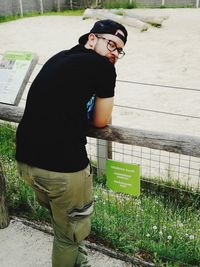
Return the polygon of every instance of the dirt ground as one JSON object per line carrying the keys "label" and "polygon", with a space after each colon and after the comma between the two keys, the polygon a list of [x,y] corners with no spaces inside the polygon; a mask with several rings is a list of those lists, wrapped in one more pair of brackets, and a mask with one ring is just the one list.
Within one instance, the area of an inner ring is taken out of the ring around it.
{"label": "dirt ground", "polygon": [[[118,76],[118,80],[130,81],[143,83],[200,89],[200,54],[199,50],[200,38],[200,9],[136,9],[135,13],[159,16],[161,15],[168,16],[168,19],[164,21],[161,28],[150,27],[148,31],[142,32],[135,28],[127,26],[129,35],[127,44],[125,48],[126,56],[116,64]],[[10,50],[32,51],[38,54],[39,58],[39,63],[42,64],[51,56],[61,50],[69,48],[77,44],[78,38],[84,33],[88,32],[94,23],[94,19],[82,20],[82,17],[50,16],[26,18],[19,20],[0,24],[0,53]],[[141,85],[128,83],[117,82],[116,91],[115,104],[120,105],[185,115],[196,117],[200,117],[200,95],[199,91],[183,90],[154,86]],[[126,108],[123,108],[115,106],[113,114],[113,124],[127,127],[193,135],[200,136],[200,126],[199,119],[189,117],[175,116]],[[31,81],[42,66],[38,65],[32,75]],[[23,98],[25,101],[27,89]]]}
{"label": "dirt ground", "polygon": [[[140,14],[157,15],[168,15],[168,19],[164,21],[161,28],[150,27],[148,31],[142,32],[135,28],[127,26],[129,34],[128,42],[125,48],[126,56],[118,62],[116,66],[119,80],[196,89],[200,89],[200,9],[148,9],[134,11]],[[10,50],[29,51],[36,52],[39,57],[39,63],[36,67],[31,78],[32,81],[41,66],[49,57],[63,49],[67,49],[77,44],[78,38],[92,27],[94,20],[90,19],[83,21],[81,17],[49,16],[44,16],[23,19],[0,24],[0,54]],[[128,83],[117,82],[115,104],[182,114],[191,116],[200,117],[200,91],[178,89],[156,86],[151,86]],[[29,267],[50,266],[50,258],[52,237],[48,235],[13,221],[8,228],[0,231],[0,267]],[[112,124],[141,129],[162,131],[200,136],[200,124],[198,118],[174,116],[125,108],[115,106],[113,114]],[[94,267],[110,267],[127,266],[122,262],[110,259],[101,254],[90,252],[90,259]],[[24,94],[21,105],[24,105],[29,84]]]}

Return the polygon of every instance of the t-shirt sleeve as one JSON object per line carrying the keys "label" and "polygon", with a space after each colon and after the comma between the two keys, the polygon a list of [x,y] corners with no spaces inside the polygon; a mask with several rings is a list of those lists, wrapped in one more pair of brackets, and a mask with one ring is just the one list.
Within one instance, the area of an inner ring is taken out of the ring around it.
{"label": "t-shirt sleeve", "polygon": [[106,98],[113,97],[115,92],[116,77],[116,73],[114,65],[111,63],[106,61],[105,63],[98,67],[98,74],[96,82],[96,96],[100,97],[101,98]]}

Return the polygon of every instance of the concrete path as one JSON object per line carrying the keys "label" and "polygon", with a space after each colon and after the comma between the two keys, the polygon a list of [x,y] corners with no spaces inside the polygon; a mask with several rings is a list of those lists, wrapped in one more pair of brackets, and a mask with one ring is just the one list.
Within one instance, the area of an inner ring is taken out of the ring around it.
{"label": "concrete path", "polygon": [[[0,266],[3,267],[51,267],[51,252],[53,236],[51,235],[35,229],[22,223],[22,222],[15,220],[11,220],[9,227],[4,229],[0,229]],[[90,263],[92,267],[127,267],[134,266],[129,263],[124,262],[120,260],[114,259],[94,250],[88,250]]]}

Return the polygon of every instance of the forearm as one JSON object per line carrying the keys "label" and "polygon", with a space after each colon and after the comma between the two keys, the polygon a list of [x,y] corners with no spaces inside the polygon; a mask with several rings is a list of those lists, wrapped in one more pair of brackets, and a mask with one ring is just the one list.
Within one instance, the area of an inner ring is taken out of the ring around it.
{"label": "forearm", "polygon": [[114,103],[114,99],[113,97],[107,98],[102,98],[96,97],[96,99],[93,112],[92,120],[92,124],[96,127],[100,128],[104,127],[109,123],[111,116],[113,108]]}

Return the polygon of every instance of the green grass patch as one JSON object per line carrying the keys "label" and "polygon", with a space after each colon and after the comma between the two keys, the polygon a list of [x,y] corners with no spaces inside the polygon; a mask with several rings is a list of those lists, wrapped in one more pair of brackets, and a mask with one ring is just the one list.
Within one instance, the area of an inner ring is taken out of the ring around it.
{"label": "green grass patch", "polygon": [[[107,246],[130,255],[140,256],[147,261],[155,262],[157,266],[198,266],[200,259],[200,224],[199,193],[194,196],[184,195],[182,189],[174,191],[165,187],[162,189],[161,185],[157,188],[155,184],[153,186],[148,184],[147,180],[142,185],[141,197],[132,197],[128,195],[113,192],[106,189],[105,182],[105,178],[94,177],[95,183],[95,211],[92,218],[92,234],[98,240]],[[10,214],[16,215],[25,216],[32,220],[37,220],[45,222],[50,222],[49,212],[44,208],[39,205],[32,190],[27,185],[18,175],[16,169],[16,164],[14,159],[15,149],[15,127],[8,124],[0,124],[0,159],[6,177],[7,189],[6,195]]]}
{"label": "green grass patch", "polygon": [[100,186],[95,189],[96,200],[95,207],[95,216],[93,216],[93,230],[97,236],[104,237],[105,242],[111,247],[131,255],[138,255],[145,254],[153,260],[155,252],[158,259],[162,259],[163,262],[174,263],[181,262],[190,265],[197,265],[200,261],[200,212],[196,207],[188,206],[180,208],[173,202],[163,196],[155,195],[149,195],[142,193],[140,197],[136,198],[122,194],[118,194],[107,191]]}
{"label": "green grass patch", "polygon": [[14,160],[15,156],[15,134],[16,130],[15,127],[8,123],[0,123],[0,157],[3,157],[12,160]]}
{"label": "green grass patch", "polygon": [[0,23],[5,22],[6,22],[19,19],[30,17],[41,16],[53,16],[57,15],[62,16],[82,16],[84,11],[83,9],[79,10],[66,10],[58,12],[59,11],[51,11],[45,12],[42,14],[38,12],[32,12],[24,13],[22,17],[20,14],[5,16],[0,16]]}
{"label": "green grass patch", "polygon": [[119,8],[130,9],[137,8],[137,5],[135,1],[131,1],[133,2],[131,4],[129,0],[122,0],[120,1],[104,1],[102,5],[102,8],[108,9],[117,8],[117,9]]}

